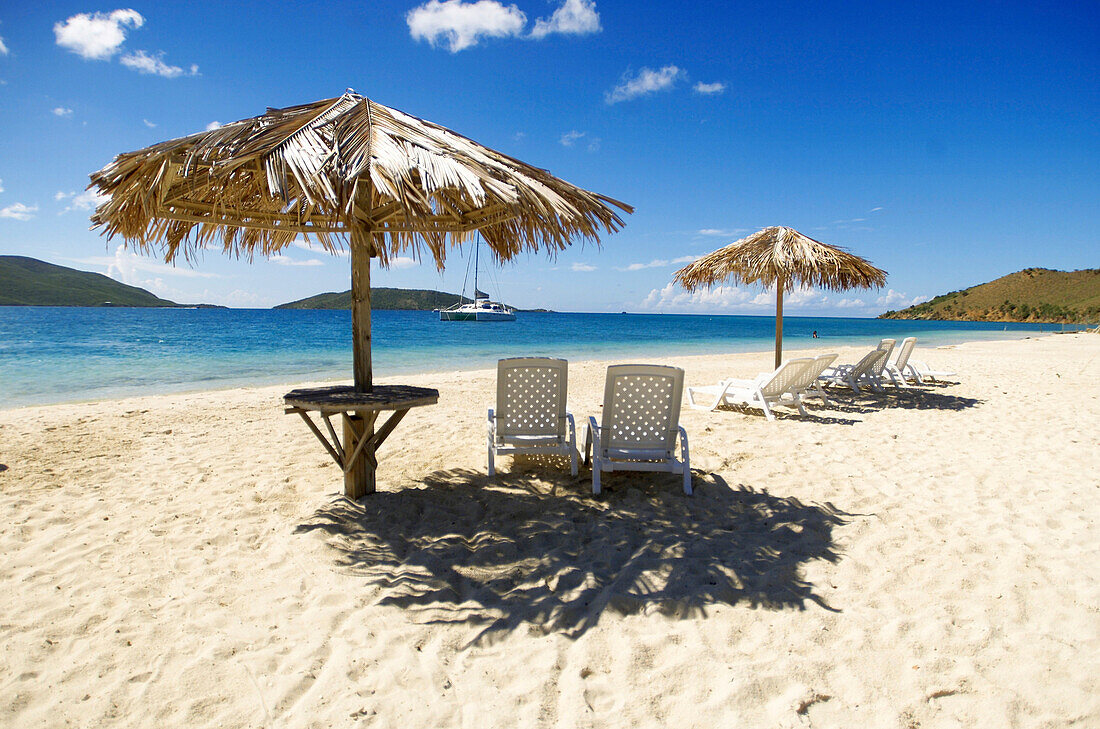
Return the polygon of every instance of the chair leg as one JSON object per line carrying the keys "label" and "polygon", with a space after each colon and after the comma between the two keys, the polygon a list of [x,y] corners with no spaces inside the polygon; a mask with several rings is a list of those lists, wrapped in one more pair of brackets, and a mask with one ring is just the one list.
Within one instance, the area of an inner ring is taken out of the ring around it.
{"label": "chair leg", "polygon": [[794,396],[797,407],[799,411],[802,416],[809,416],[802,402],[801,396],[797,392]]}
{"label": "chair leg", "polygon": [[680,433],[681,445],[681,450],[683,465],[683,487],[685,494],[691,496],[693,493],[689,451],[686,433],[681,427]]}
{"label": "chair leg", "polygon": [[599,461],[593,463],[592,474],[592,491],[593,495],[599,495],[601,492],[601,471]]}
{"label": "chair leg", "polygon": [[490,477],[495,475],[495,458],[494,460],[495,453],[492,442],[489,442],[487,448],[488,474]]}
{"label": "chair leg", "polygon": [[768,421],[774,421],[775,417],[770,408],[768,404],[766,399],[760,398],[760,403]]}

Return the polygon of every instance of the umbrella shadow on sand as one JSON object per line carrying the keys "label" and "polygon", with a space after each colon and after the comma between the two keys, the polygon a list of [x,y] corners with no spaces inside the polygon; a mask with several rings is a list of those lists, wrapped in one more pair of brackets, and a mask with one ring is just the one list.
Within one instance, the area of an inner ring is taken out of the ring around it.
{"label": "umbrella shadow on sand", "polygon": [[298,533],[319,532],[334,551],[337,569],[363,577],[365,584],[378,590],[377,603],[405,608],[420,623],[476,623],[481,629],[473,642],[483,642],[524,626],[531,631],[579,636],[597,624],[604,611],[620,615],[655,612],[682,618],[706,615],[708,608],[721,605],[774,609],[805,609],[810,602],[834,611],[802,575],[804,565],[815,560],[838,561],[832,531],[850,516],[829,505],[806,504],[744,485],[732,488],[715,474],[694,475],[694,497],[684,496],[671,476],[651,474],[607,474],[603,497],[589,497],[586,473],[575,478],[518,463],[514,470],[494,478],[473,470],[436,471],[421,479],[422,487],[372,494],[361,503],[339,498],[297,528]]}

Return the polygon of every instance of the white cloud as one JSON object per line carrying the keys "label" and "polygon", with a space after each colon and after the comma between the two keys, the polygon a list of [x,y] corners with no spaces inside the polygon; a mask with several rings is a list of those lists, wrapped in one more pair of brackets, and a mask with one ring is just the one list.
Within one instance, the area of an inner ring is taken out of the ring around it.
{"label": "white cloud", "polygon": [[97,190],[90,189],[80,193],[71,192],[67,193],[60,191],[54,195],[54,199],[58,201],[69,199],[70,203],[59,214],[79,209],[80,210],[90,211],[96,208],[100,204],[108,200],[109,196],[99,194]]}
{"label": "white cloud", "polygon": [[0,209],[0,218],[6,218],[24,221],[29,220],[34,217],[34,213],[38,210],[38,206],[28,206],[22,203],[17,202],[4,208]]}
{"label": "white cloud", "polygon": [[2,183],[2,179],[0,179],[0,193],[4,193],[4,189]]}
{"label": "white cloud", "polygon": [[9,50],[5,44],[2,37],[0,37],[0,55],[5,56],[9,54]]}
{"label": "white cloud", "polygon": [[58,22],[53,26],[57,45],[66,48],[88,60],[106,60],[116,54],[126,38],[127,28],[140,28],[144,23],[144,17],[132,9],[120,9],[109,13],[83,13],[72,16],[63,22]]}
{"label": "white cloud", "polygon": [[298,248],[320,254],[333,255],[346,258],[350,256],[350,251],[346,249],[337,250],[334,254],[327,251],[324,247],[309,240],[295,239],[291,244]]}
{"label": "white cloud", "polygon": [[852,299],[844,298],[834,304],[834,306],[841,309],[854,308],[864,308],[868,305],[860,298]]}
{"label": "white cloud", "polygon": [[[169,65],[163,61],[164,53],[160,52],[154,56],[143,50],[138,50],[120,57],[120,63],[125,66],[140,73],[156,75],[167,78],[175,78],[185,74],[184,69],[178,66]],[[198,74],[198,65],[191,64],[188,74],[193,76]]]}
{"label": "white cloud", "polygon": [[82,264],[106,267],[107,275],[125,283],[147,287],[144,283],[134,283],[141,280],[150,281],[139,276],[143,272],[162,276],[166,275],[187,278],[222,278],[219,275],[171,265],[135,253],[126,249],[125,245],[119,244],[113,256],[99,256],[80,258],[68,258],[64,260]]}
{"label": "white cloud", "polygon": [[597,270],[597,267],[589,264],[581,263],[572,263],[571,270],[575,272],[589,272]]}
{"label": "white cloud", "polygon": [[223,125],[220,121],[212,121],[206,125],[205,130],[207,131],[211,131],[215,129],[219,128]]}
{"label": "white cloud", "polygon": [[[690,293],[670,283],[663,288],[651,290],[640,306],[643,310],[682,313],[704,313],[718,311],[737,313],[767,314],[775,309],[775,295],[773,290],[757,292],[728,285],[699,289]],[[820,307],[828,303],[828,298],[820,292],[811,288],[800,288],[785,293],[784,304],[791,307]]]}
{"label": "white cloud", "polygon": [[560,139],[560,144],[566,147],[571,147],[575,145],[576,141],[584,137],[587,133],[573,130],[562,135]]}
{"label": "white cloud", "polygon": [[698,235],[722,237],[731,237],[749,231],[745,228],[731,229],[724,229],[704,228],[697,231]]}
{"label": "white cloud", "polygon": [[624,267],[617,267],[616,270],[621,271],[634,271],[652,268],[666,267],[672,265],[676,265],[690,263],[696,260],[697,256],[689,255],[670,260],[664,259],[654,259],[647,263],[639,262],[632,263]]}
{"label": "white cloud", "polygon": [[883,206],[876,206],[878,207],[874,207],[867,212],[871,213],[883,210]]}
{"label": "white cloud", "polygon": [[553,33],[579,35],[597,33],[601,31],[600,20],[594,0],[565,0],[548,19],[544,18],[537,19],[531,33],[531,37],[539,39]]}
{"label": "white cloud", "polygon": [[696,93],[704,95],[709,95],[722,94],[726,89],[726,84],[721,82],[707,83],[699,82],[695,84],[693,88]]}
{"label": "white cloud", "polygon": [[143,121],[144,125],[151,129],[156,127],[158,125],[157,124],[146,119],[143,119]]}
{"label": "white cloud", "polygon": [[71,117],[74,111],[70,108],[62,107],[57,107],[52,110],[52,113],[56,116],[64,118]]}
{"label": "white cloud", "polygon": [[910,298],[907,294],[890,289],[887,293],[877,298],[875,303],[879,306],[892,309],[903,308],[916,305],[930,299],[923,295]]}
{"label": "white cloud", "polygon": [[427,40],[431,46],[446,45],[452,53],[475,46],[484,38],[497,37],[513,37],[521,34],[526,23],[526,15],[513,4],[506,6],[496,0],[478,0],[474,2],[464,2],[460,0],[432,0],[407,12],[406,19],[413,40]]}
{"label": "white cloud", "polygon": [[595,137],[591,138],[587,147],[587,152],[594,152],[599,151],[602,139]]}
{"label": "white cloud", "polygon": [[685,75],[684,71],[673,65],[669,65],[657,70],[642,68],[636,75],[632,76],[628,72],[623,76],[621,84],[605,95],[605,99],[608,105],[665,90],[669,90],[675,85],[676,81]]}
{"label": "white cloud", "polygon": [[279,265],[305,267],[322,266],[324,262],[319,259],[296,260],[281,254],[274,254],[268,258],[268,261]]}
{"label": "white cloud", "polygon": [[389,269],[403,269],[415,267],[419,265],[418,261],[410,257],[399,256],[389,259]]}

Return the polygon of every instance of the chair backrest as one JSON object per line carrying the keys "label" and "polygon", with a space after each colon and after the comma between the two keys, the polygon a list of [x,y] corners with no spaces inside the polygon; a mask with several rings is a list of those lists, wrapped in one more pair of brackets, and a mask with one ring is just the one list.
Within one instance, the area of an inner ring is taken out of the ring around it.
{"label": "chair backrest", "polygon": [[870,351],[853,366],[850,375],[854,378],[858,378],[863,376],[875,366],[880,360],[885,359],[886,351],[877,348]]}
{"label": "chair backrest", "polygon": [[675,444],[682,400],[684,371],[675,367],[655,365],[615,365],[607,367],[600,438],[600,450],[656,450],[671,452]]}
{"label": "chair backrest", "polygon": [[498,438],[510,436],[557,436],[566,434],[567,380],[567,360],[561,359],[535,357],[502,359],[498,361],[496,408],[496,431]]}
{"label": "chair backrest", "polygon": [[898,355],[894,366],[899,370],[903,370],[907,366],[908,360],[915,346],[916,337],[906,337],[903,341],[899,349]]}
{"label": "chair backrest", "polygon": [[776,397],[784,393],[804,389],[807,385],[798,385],[805,380],[806,371],[815,363],[813,358],[800,358],[786,361],[765,380],[761,384],[761,392],[766,397]]}
{"label": "chair backrest", "polygon": [[817,379],[839,356],[835,353],[823,354],[811,360],[811,364],[805,370],[802,377],[793,385],[793,391],[800,392],[816,384]]}
{"label": "chair backrest", "polygon": [[871,370],[875,376],[881,377],[887,363],[896,343],[895,339],[886,338],[881,340],[877,348],[885,352],[885,356],[875,362]]}

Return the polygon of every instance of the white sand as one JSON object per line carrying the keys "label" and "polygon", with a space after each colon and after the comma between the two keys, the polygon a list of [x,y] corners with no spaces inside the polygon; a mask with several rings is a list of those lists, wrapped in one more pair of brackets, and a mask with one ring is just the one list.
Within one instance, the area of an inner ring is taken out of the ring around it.
{"label": "white sand", "polygon": [[[248,389],[0,411],[0,580],[0,727],[118,726],[454,727],[1051,727],[1100,725],[1100,336],[1067,335],[920,351],[917,356],[960,373],[959,383],[861,398],[840,397],[838,407],[768,423],[758,411],[685,412],[697,491],[686,498],[670,475],[616,474],[606,477],[603,497],[589,497],[589,471],[572,480],[563,464],[502,459],[499,479],[485,477],[484,422],[495,384],[490,370],[401,379],[441,389],[440,405],[412,411],[381,451],[380,492],[357,505],[342,500],[340,474],[298,418],[281,414],[281,388]],[[766,354],[673,359],[694,386],[769,368]],[[605,362],[572,366],[570,404],[580,423],[599,406]]]}

